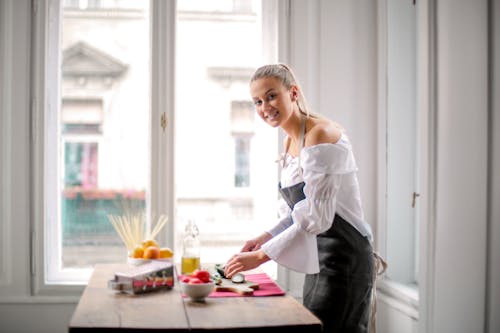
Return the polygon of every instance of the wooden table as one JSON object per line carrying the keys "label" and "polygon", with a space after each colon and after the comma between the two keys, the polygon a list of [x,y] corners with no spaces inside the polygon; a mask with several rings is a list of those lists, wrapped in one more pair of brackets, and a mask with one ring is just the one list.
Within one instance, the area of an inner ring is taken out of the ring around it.
{"label": "wooden table", "polygon": [[249,297],[207,298],[205,302],[195,302],[183,297],[178,284],[174,286],[173,290],[163,290],[141,295],[132,295],[117,293],[107,288],[107,282],[114,277],[114,272],[127,268],[125,264],[108,264],[96,266],[87,286],[82,295],[71,320],[69,327],[69,332],[142,332],[146,331],[161,332],[199,332],[203,331],[244,332],[283,332],[321,332],[321,323],[315,316],[293,298],[289,296]]}

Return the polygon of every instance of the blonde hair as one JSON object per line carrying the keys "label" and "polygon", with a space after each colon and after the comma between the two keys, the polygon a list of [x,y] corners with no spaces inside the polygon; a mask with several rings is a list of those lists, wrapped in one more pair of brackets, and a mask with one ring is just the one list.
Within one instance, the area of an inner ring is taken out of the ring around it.
{"label": "blonde hair", "polygon": [[297,104],[300,112],[305,115],[308,116],[318,117],[318,115],[311,113],[301,87],[292,70],[289,66],[285,64],[280,63],[276,64],[265,65],[257,69],[251,78],[250,82],[257,80],[262,78],[271,77],[278,79],[287,89],[291,89],[293,85],[298,87],[298,93]]}

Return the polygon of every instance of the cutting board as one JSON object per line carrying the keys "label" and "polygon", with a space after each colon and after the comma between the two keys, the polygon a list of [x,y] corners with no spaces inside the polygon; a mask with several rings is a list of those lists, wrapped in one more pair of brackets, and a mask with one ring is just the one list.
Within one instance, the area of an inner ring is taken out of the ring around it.
{"label": "cutting board", "polygon": [[259,285],[260,284],[249,281],[245,281],[242,283],[235,283],[233,282],[229,279],[222,278],[222,281],[220,285],[216,285],[215,290],[215,291],[224,292],[233,292],[237,293],[241,295],[252,295],[254,291],[259,289]]}

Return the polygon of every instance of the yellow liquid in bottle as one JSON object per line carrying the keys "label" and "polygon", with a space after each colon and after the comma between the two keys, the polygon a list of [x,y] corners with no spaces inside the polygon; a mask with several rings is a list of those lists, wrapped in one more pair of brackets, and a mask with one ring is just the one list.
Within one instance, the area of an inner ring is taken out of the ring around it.
{"label": "yellow liquid in bottle", "polygon": [[184,274],[189,274],[193,272],[195,270],[200,268],[200,258],[198,257],[182,257],[181,262],[181,273]]}

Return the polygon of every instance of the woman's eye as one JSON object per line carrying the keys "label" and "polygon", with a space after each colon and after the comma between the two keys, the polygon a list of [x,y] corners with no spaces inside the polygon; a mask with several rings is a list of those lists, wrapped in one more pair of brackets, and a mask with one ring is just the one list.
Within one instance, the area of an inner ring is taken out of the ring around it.
{"label": "woman's eye", "polygon": [[269,96],[268,94],[267,100],[269,100],[269,101],[274,99],[276,96],[276,94],[270,94]]}
{"label": "woman's eye", "polygon": [[258,100],[256,101],[254,101],[254,105],[256,106],[260,106],[262,103],[262,101]]}

